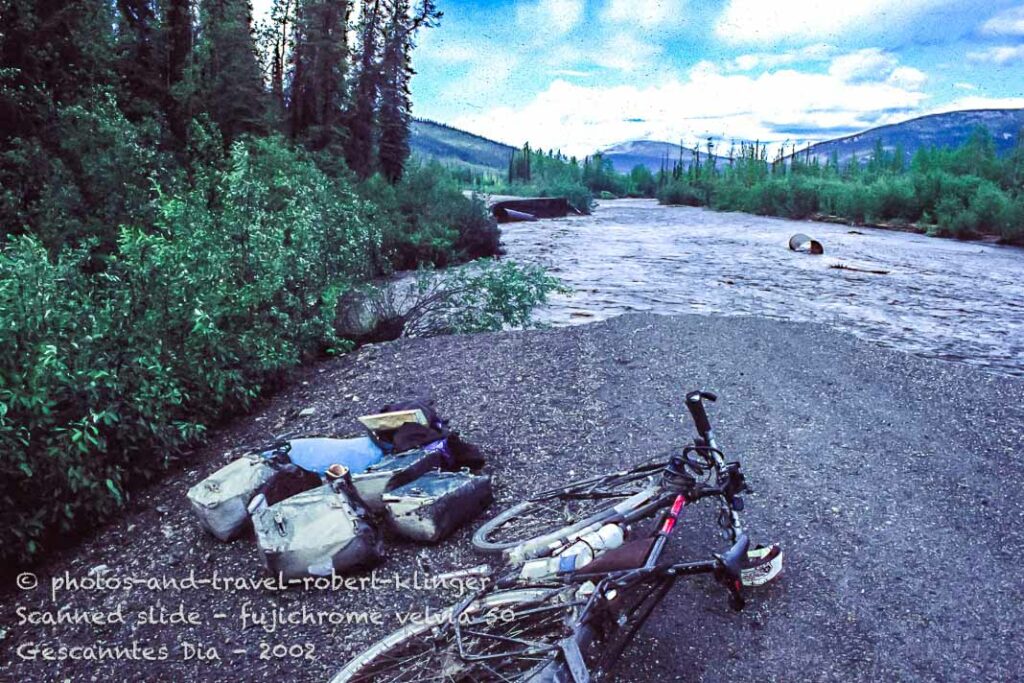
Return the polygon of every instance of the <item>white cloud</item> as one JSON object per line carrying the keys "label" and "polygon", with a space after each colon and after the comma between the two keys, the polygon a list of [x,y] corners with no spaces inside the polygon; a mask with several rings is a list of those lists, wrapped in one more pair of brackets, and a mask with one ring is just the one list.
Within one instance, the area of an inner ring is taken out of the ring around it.
{"label": "white cloud", "polygon": [[982,25],[981,32],[987,35],[1004,36],[1024,36],[1024,5],[1006,10],[998,14],[991,18]]}
{"label": "white cloud", "polygon": [[639,39],[632,34],[623,32],[611,36],[602,47],[589,54],[587,58],[594,63],[600,66],[625,72],[632,72],[641,70],[651,65],[653,58],[662,53],[659,45]]}
{"label": "white cloud", "polygon": [[845,81],[852,82],[874,81],[886,77],[893,72],[898,65],[899,61],[894,55],[878,48],[867,48],[835,58],[829,69],[830,74]]}
{"label": "white cloud", "polygon": [[606,5],[601,15],[602,20],[611,24],[637,26],[647,29],[665,28],[679,26],[687,23],[687,0],[608,0]]}
{"label": "white cloud", "polygon": [[921,114],[942,113],[956,111],[984,109],[1015,109],[1024,108],[1024,97],[1014,97],[996,98],[980,96],[967,96],[930,109]]}
{"label": "white cloud", "polygon": [[537,0],[534,2],[516,3],[517,22],[522,29],[541,35],[559,35],[568,33],[581,23],[584,15],[585,4],[584,0]]}
{"label": "white cloud", "polygon": [[[723,72],[707,61],[695,66],[685,78],[669,78],[654,86],[585,86],[557,80],[522,106],[496,108],[455,120],[454,125],[517,145],[526,140],[542,148],[559,148],[568,153],[583,155],[617,141],[643,138],[673,141],[684,137],[689,144],[710,135],[718,138],[757,139],[775,144],[794,137],[786,131],[826,127],[865,128],[903,118],[920,109],[927,96],[922,91],[883,81],[851,83],[832,74],[810,73],[786,69],[754,76]],[[890,111],[890,115],[879,121],[878,111]]]}
{"label": "white cloud", "polygon": [[715,27],[717,35],[732,43],[769,43],[779,41],[808,42],[825,38],[843,39],[852,27],[868,31],[887,29],[906,22],[925,11],[944,6],[955,6],[959,0],[729,0]]}
{"label": "white cloud", "polygon": [[912,90],[917,90],[923,87],[928,80],[928,76],[920,70],[913,67],[901,66],[893,70],[889,75],[886,82],[897,87]]}
{"label": "white cloud", "polygon": [[917,68],[900,65],[897,57],[892,53],[876,48],[866,48],[854,52],[838,56],[832,62],[829,68],[830,75],[844,82],[855,83],[884,82],[895,87],[910,90],[918,90],[924,85],[928,78],[926,74]]}
{"label": "white cloud", "polygon": [[725,65],[727,69],[733,71],[750,71],[758,68],[771,69],[799,62],[823,61],[832,57],[837,50],[834,46],[823,43],[818,43],[794,50],[771,53],[753,53],[741,55]]}
{"label": "white cloud", "polygon": [[970,52],[966,55],[970,61],[992,63],[1000,66],[1024,60],[1024,45],[1019,46],[997,46],[977,51]]}
{"label": "white cloud", "polygon": [[977,86],[973,84],[965,82],[955,82],[954,87],[958,89],[972,91],[977,90]]}
{"label": "white cloud", "polygon": [[593,76],[593,72],[581,70],[558,68],[551,70],[549,73],[556,76],[560,76],[576,78],[589,78]]}

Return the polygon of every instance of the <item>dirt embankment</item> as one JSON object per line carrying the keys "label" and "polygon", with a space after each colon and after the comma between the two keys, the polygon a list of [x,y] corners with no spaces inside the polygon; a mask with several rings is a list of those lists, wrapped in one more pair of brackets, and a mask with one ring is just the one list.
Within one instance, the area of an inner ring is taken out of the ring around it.
{"label": "dirt embankment", "polygon": [[[1023,674],[1019,628],[1024,612],[1019,556],[1024,508],[1019,492],[1024,481],[1024,382],[882,349],[823,327],[746,318],[631,316],[579,328],[403,341],[378,346],[305,370],[296,383],[251,416],[219,431],[183,472],[137,497],[128,516],[37,571],[40,587],[24,591],[8,585],[3,595],[0,679],[14,681],[324,681],[350,655],[427,605],[447,605],[455,596],[424,584],[429,575],[478,563],[465,530],[440,546],[427,548],[392,541],[372,584],[311,591],[254,589],[239,582],[261,577],[252,541],[219,544],[196,529],[183,496],[188,487],[244,449],[286,431],[351,434],[357,417],[400,395],[431,394],[459,429],[486,451],[496,486],[498,508],[543,487],[608,468],[621,468],[664,454],[690,438],[681,398],[688,388],[711,388],[721,397],[711,414],[725,448],[742,459],[756,493],[748,497],[747,517],[757,539],[782,541],[789,555],[781,582],[755,595],[744,613],[730,614],[720,590],[700,580],[678,585],[632,648],[618,675],[619,681],[882,680],[1013,680]],[[696,509],[686,519],[674,553],[703,556],[717,546],[711,510]],[[48,590],[51,581],[90,573],[162,581],[127,590]],[[18,624],[30,613],[122,613],[125,624]],[[41,649],[98,645],[125,647],[113,660],[82,659],[86,650],[63,651],[64,661],[44,661]],[[242,619],[283,613],[304,623],[242,627]],[[348,625],[315,624],[308,613],[350,615]],[[208,580],[216,571],[223,585],[180,586],[190,574]],[[221,660],[183,659],[186,642],[208,657],[215,647]],[[171,623],[179,607],[199,615],[199,623]],[[288,417],[312,406],[312,417]]]}

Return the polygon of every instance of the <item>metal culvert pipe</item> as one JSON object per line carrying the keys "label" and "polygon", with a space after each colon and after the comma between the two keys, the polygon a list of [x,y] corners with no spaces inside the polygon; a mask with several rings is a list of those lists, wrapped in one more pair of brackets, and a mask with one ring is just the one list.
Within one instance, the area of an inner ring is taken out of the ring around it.
{"label": "metal culvert pipe", "polygon": [[824,254],[824,249],[822,244],[818,241],[813,239],[807,235],[802,233],[797,233],[792,236],[789,241],[789,250],[807,253],[814,255],[820,255]]}

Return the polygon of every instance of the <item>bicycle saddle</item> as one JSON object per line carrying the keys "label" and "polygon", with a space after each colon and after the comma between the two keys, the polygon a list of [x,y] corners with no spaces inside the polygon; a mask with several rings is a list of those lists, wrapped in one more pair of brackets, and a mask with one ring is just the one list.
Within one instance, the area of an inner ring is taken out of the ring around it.
{"label": "bicycle saddle", "polygon": [[724,571],[732,578],[739,579],[743,568],[749,546],[749,538],[746,534],[742,534],[728,551],[722,554],[716,554],[715,557],[719,562]]}

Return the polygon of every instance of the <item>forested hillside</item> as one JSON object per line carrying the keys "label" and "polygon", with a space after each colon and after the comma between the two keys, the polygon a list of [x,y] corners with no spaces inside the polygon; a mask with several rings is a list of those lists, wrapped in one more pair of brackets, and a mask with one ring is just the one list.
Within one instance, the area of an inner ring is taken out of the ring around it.
{"label": "forested hillside", "polygon": [[[984,127],[991,134],[996,154],[1003,156],[1012,152],[1017,145],[1019,135],[1024,126],[1024,109],[989,109],[956,111],[920,117],[894,124],[875,128],[853,135],[812,145],[809,150],[810,157],[817,157],[820,163],[827,163],[834,155],[843,165],[856,155],[863,164],[874,152],[877,144],[881,143],[886,152],[895,154],[899,150],[909,157],[921,148],[940,148],[955,149],[966,145],[977,128]],[[808,152],[802,149],[805,159]]]}
{"label": "forested hillside", "polygon": [[438,161],[442,163],[468,168],[472,171],[481,173],[492,172],[504,173],[515,148],[453,127],[431,121],[417,119],[412,122],[411,131],[411,145],[414,157]]}

